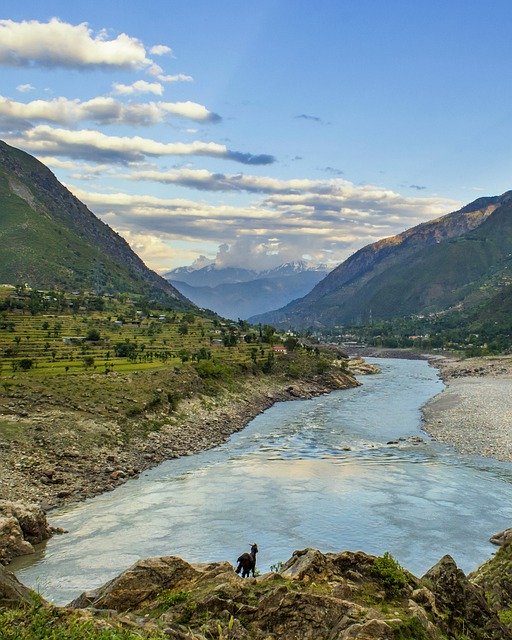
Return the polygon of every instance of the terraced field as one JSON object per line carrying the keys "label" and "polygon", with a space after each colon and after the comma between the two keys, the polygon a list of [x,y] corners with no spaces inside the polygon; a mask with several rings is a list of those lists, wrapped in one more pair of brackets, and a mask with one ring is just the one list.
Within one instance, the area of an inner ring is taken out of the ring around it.
{"label": "terraced field", "polygon": [[[108,372],[112,371],[121,372],[170,366],[179,367],[186,361],[203,359],[224,364],[239,364],[264,363],[272,346],[267,343],[256,343],[259,335],[252,329],[198,314],[160,311],[138,311],[133,304],[117,300],[108,300],[103,311],[89,311],[85,308],[69,311],[32,313],[26,308],[5,309],[0,315],[0,376],[5,377],[19,372],[29,376],[55,373],[77,374],[86,371]],[[0,300],[20,297],[5,289],[0,289]],[[249,333],[251,338],[244,338]]]}

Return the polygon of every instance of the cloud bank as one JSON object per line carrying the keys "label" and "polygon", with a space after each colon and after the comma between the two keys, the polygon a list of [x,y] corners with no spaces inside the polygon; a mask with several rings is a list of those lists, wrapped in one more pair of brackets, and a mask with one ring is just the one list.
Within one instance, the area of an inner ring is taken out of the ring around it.
{"label": "cloud bank", "polygon": [[[26,103],[22,103],[0,95],[0,117],[9,118],[11,122],[16,121],[46,122],[64,125],[74,125],[81,122],[91,121],[101,125],[116,124],[147,126],[158,124],[166,121],[168,117],[179,117],[202,123],[215,123],[221,121],[221,117],[210,111],[203,105],[191,101],[177,102],[153,102],[125,104],[111,97],[96,97],[87,101],[71,100],[64,97],[60,97],[50,100],[36,100]],[[142,81],[138,81],[148,85],[155,84]]]}
{"label": "cloud bank", "polygon": [[[359,186],[344,180],[318,181],[305,179],[281,180],[256,176],[236,176],[236,191],[241,183],[266,196],[247,206],[241,207],[218,205],[186,199],[168,199],[145,195],[109,194],[87,191],[72,187],[72,191],[121,234],[141,235],[181,244],[187,243],[191,252],[197,246],[195,256],[204,253],[204,244],[214,242],[224,249],[207,256],[220,266],[244,266],[261,270],[306,256],[314,262],[327,264],[334,267],[363,245],[400,232],[406,228],[456,209],[460,203],[442,198],[405,197],[392,191],[371,185]],[[161,252],[156,263],[149,248],[157,244],[146,242],[147,252],[142,251],[143,258],[156,268],[165,269],[175,264],[172,249],[168,250],[168,263],[163,265]],[[216,174],[224,187],[234,177],[200,171],[205,180],[214,180]],[[197,171],[181,170],[170,174],[184,178],[188,173],[195,180]],[[140,179],[140,175],[154,172],[135,172],[134,179]]]}
{"label": "cloud bank", "polygon": [[124,164],[142,161],[145,157],[178,156],[204,156],[232,160],[246,164],[270,164],[276,160],[271,155],[261,154],[257,155],[230,150],[224,145],[213,142],[196,141],[188,143],[176,142],[164,143],[151,139],[138,136],[129,137],[113,136],[93,130],[67,130],[39,124],[17,136],[6,137],[9,143],[36,153],[97,161],[107,161]]}

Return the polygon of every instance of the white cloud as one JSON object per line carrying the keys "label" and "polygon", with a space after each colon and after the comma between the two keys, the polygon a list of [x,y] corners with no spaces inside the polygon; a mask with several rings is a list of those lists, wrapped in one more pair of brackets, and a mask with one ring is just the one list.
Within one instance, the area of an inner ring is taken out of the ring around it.
{"label": "white cloud", "polygon": [[35,90],[35,87],[30,84],[26,83],[28,84],[21,84],[16,87],[16,90],[22,93],[30,92],[31,91]]}
{"label": "white cloud", "polygon": [[165,45],[163,45],[159,44],[161,45],[156,45],[152,47],[151,46],[150,53],[153,55],[161,56],[162,55],[170,54],[172,53],[172,49]]}
{"label": "white cloud", "polygon": [[193,82],[193,77],[185,74],[167,75],[160,72],[157,74],[157,78],[162,82],[170,83],[177,82]]}
{"label": "white cloud", "polygon": [[[205,243],[215,242],[227,245],[214,259],[219,266],[246,266],[256,269],[264,269],[309,255],[313,262],[325,262],[334,267],[364,245],[400,232],[406,228],[458,208],[459,203],[439,198],[405,198],[393,192],[373,186],[358,186],[345,183],[346,198],[340,197],[326,209],[323,201],[303,204],[299,200],[289,204],[273,201],[272,197],[245,207],[218,205],[184,199],[168,199],[145,195],[92,193],[72,187],[72,191],[114,228],[161,238],[172,243],[184,243],[199,256],[205,252]],[[312,199],[316,194],[306,193],[302,197]],[[299,180],[292,182],[312,184],[316,182]]]}
{"label": "white cloud", "polygon": [[129,177],[137,181],[152,181],[183,186],[208,191],[225,191],[258,193],[268,195],[263,204],[287,214],[294,212],[304,215],[308,214],[325,218],[329,216],[336,220],[342,217],[363,219],[368,216],[375,220],[384,215],[388,220],[393,216],[402,221],[427,216],[431,218],[456,207],[458,203],[450,199],[438,197],[406,197],[394,191],[373,185],[356,185],[345,179],[312,180],[303,178],[285,180],[271,177],[242,174],[225,174],[187,168],[164,171],[140,171],[132,173]]}
{"label": "white cloud", "polygon": [[91,121],[101,124],[119,124],[147,126],[165,122],[168,117],[179,117],[199,122],[217,122],[221,120],[220,116],[210,111],[203,105],[189,101],[185,102],[154,102],[125,104],[111,97],[96,97],[90,100],[82,102],[77,99],[71,100],[64,97],[55,98],[51,100],[36,100],[26,103],[15,101],[0,95],[0,116],[6,117],[13,121],[17,119],[21,122],[32,121],[41,121],[60,124],[74,124],[84,121]]}
{"label": "white cloud", "polygon": [[106,161],[124,163],[139,161],[148,156],[188,155],[207,156],[228,159],[247,164],[269,164],[274,161],[274,157],[264,154],[256,155],[230,150],[224,145],[213,142],[194,141],[189,143],[176,142],[166,143],[138,136],[130,137],[110,136],[94,130],[76,130],[72,131],[43,125],[39,125],[15,136],[5,136],[10,143],[40,154],[44,154],[86,159],[97,161]]}
{"label": "white cloud", "polygon": [[164,89],[162,84],[158,82],[148,82],[143,80],[139,80],[129,85],[118,83],[114,83],[112,86],[114,92],[120,95],[128,95],[146,93],[151,93],[162,96]]}
{"label": "white cloud", "polygon": [[18,22],[10,20],[0,20],[0,64],[17,67],[36,66],[78,68],[99,67],[122,68],[136,70],[145,69],[151,66],[152,60],[148,58],[143,43],[139,40],[124,33],[110,39],[105,31],[94,34],[86,22],[74,26],[53,17],[48,23],[42,23],[35,20]]}

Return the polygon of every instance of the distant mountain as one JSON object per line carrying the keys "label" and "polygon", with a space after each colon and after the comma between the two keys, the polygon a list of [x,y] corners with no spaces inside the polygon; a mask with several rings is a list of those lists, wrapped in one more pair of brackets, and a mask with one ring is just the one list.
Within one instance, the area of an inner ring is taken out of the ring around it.
{"label": "distant mountain", "polygon": [[274,312],[261,314],[250,319],[255,322],[264,322],[281,326],[306,327],[329,327],[340,324],[366,323],[373,319],[383,319],[447,309],[456,305],[474,306],[498,292],[503,283],[509,282],[512,266],[512,191],[499,196],[481,198],[455,212],[412,228],[396,236],[378,241],[359,250],[334,270],[307,295]]}
{"label": "distant mountain", "polygon": [[240,318],[244,319],[259,312],[276,308],[310,291],[327,273],[324,267],[309,267],[305,261],[282,264],[273,269],[260,272],[234,267],[219,268],[212,264],[191,272],[183,268],[176,269],[166,274],[174,286],[184,295],[200,307],[214,310],[222,316],[235,319]]}
{"label": "distant mountain", "polygon": [[168,272],[163,275],[168,281],[172,282],[179,281],[193,287],[214,287],[221,284],[245,282],[254,279],[258,277],[258,272],[256,271],[235,267],[226,267],[220,268],[214,265],[208,265],[199,269],[193,269],[190,267],[180,267]]}
{"label": "distant mountain", "polygon": [[194,306],[162,277],[150,270],[132,250],[126,241],[98,218],[67,189],[63,186],[46,166],[28,154],[0,141],[0,241],[1,245],[0,282],[10,284],[25,284],[40,289],[56,287],[68,290],[81,289],[100,292],[117,292],[142,293],[167,303],[176,308],[189,308]]}

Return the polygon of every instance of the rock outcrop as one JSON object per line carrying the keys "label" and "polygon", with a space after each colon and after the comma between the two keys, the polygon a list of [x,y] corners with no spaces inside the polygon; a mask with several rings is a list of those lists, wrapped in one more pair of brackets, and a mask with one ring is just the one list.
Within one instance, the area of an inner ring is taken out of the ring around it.
{"label": "rock outcrop", "polygon": [[510,637],[494,611],[490,607],[486,599],[484,591],[476,585],[472,583],[458,567],[450,556],[446,555],[432,568],[425,574],[424,580],[431,585],[439,626],[447,633],[467,636],[476,640],[501,640]]}
{"label": "rock outcrop", "polygon": [[38,505],[0,500],[0,564],[7,564],[15,557],[22,555],[34,553],[34,545],[49,539],[54,532],[47,521],[44,511]]}
{"label": "rock outcrop", "polygon": [[[473,573],[468,576],[472,582],[480,587],[485,593],[487,601],[491,604],[492,608],[499,613],[512,611],[512,544],[508,544],[500,548],[496,554]],[[512,618],[512,614],[510,612],[508,617]]]}
{"label": "rock outcrop", "polygon": [[499,546],[504,546],[508,544],[512,543],[512,528],[509,528],[495,534],[490,538],[490,542]]}
{"label": "rock outcrop", "polygon": [[108,610],[109,620],[135,625],[148,620],[169,637],[194,639],[221,638],[232,640],[384,640],[443,640],[447,638],[464,638],[470,640],[512,640],[512,630],[500,622],[498,614],[488,603],[483,589],[465,575],[447,555],[420,580],[405,570],[388,554],[378,558],[362,552],[322,553],[314,549],[296,551],[277,573],[269,573],[253,579],[240,579],[229,563],[190,564],[177,557],[153,558],[139,561],[118,577],[93,592],[83,594],[68,606],[75,609],[86,609],[93,616],[104,616]]}
{"label": "rock outcrop", "polygon": [[27,604],[33,604],[38,597],[29,589],[20,583],[15,576],[0,565],[0,608],[9,608]]}

